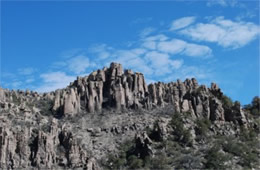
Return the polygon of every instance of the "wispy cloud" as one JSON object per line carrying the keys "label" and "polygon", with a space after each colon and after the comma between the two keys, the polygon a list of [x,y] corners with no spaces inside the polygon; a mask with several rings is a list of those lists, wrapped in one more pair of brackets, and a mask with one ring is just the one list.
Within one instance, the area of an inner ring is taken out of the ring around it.
{"label": "wispy cloud", "polygon": [[25,80],[25,83],[31,83],[35,81],[35,79],[33,78],[29,78]]}
{"label": "wispy cloud", "polygon": [[29,75],[33,74],[36,70],[36,69],[29,67],[25,68],[22,68],[18,69],[18,74],[23,75]]}
{"label": "wispy cloud", "polygon": [[201,41],[214,42],[221,46],[233,48],[233,49],[242,47],[246,45],[252,41],[253,40],[257,38],[260,32],[260,27],[254,23],[241,21],[237,22],[225,19],[223,18],[225,17],[217,17],[217,18],[213,20],[209,23],[199,23],[194,26],[185,29],[180,31],[180,33],[187,36],[192,38],[194,40]]}
{"label": "wispy cloud", "polygon": [[67,61],[69,62],[67,63],[68,65],[69,70],[77,74],[79,74],[85,72],[88,67],[92,64],[89,59],[88,57],[80,55],[81,56],[78,56],[74,57]]}
{"label": "wispy cloud", "polygon": [[208,0],[207,5],[207,6],[211,7],[209,6],[219,5],[225,7],[229,6],[234,7],[239,5],[239,4],[238,0]]}
{"label": "wispy cloud", "polygon": [[78,56],[74,56],[66,59],[63,59],[63,61],[58,61],[53,63],[52,66],[55,69],[62,69],[62,70],[66,69],[68,71],[72,72],[74,74],[80,74],[85,73],[85,72],[87,69],[92,67],[95,66],[95,63],[91,61],[90,61],[89,57],[88,57],[84,55],[79,54]]}
{"label": "wispy cloud", "polygon": [[134,24],[139,24],[146,23],[152,21],[153,18],[151,17],[146,17],[142,18],[137,18],[131,22],[129,23]]}
{"label": "wispy cloud", "polygon": [[17,88],[23,84],[23,82],[19,80],[15,80],[10,83],[10,84],[13,88]]}
{"label": "wispy cloud", "polygon": [[102,60],[107,58],[111,56],[111,52],[113,51],[113,48],[108,46],[105,44],[96,44],[92,46],[88,49],[89,52],[93,54],[98,58]]}
{"label": "wispy cloud", "polygon": [[148,27],[146,28],[141,31],[139,36],[142,37],[142,38],[147,36],[154,32],[156,29],[151,27]]}
{"label": "wispy cloud", "polygon": [[192,24],[192,22],[193,24],[196,18],[192,16],[193,17],[184,17],[173,21],[171,25],[170,30],[172,31],[187,27],[188,26]]}
{"label": "wispy cloud", "polygon": [[185,42],[185,41],[177,39],[173,39],[170,41],[166,41],[158,43],[158,49],[159,51],[166,52],[172,54],[180,54],[188,56],[195,57],[207,58],[211,56],[212,56],[212,50],[208,47],[203,45],[199,45]]}
{"label": "wispy cloud", "polygon": [[48,73],[45,73],[40,75],[40,79],[41,77],[43,81],[43,85],[39,87],[36,89],[35,90],[39,92],[47,92],[54,91],[54,90],[66,87],[70,82],[74,81],[76,77],[67,75],[65,72],[52,72]]}
{"label": "wispy cloud", "polygon": [[193,43],[189,43],[183,40],[177,39],[171,39],[170,41],[170,38],[162,34],[157,35],[144,38],[143,40],[142,47],[143,47],[149,50],[157,50],[164,53],[168,53],[172,55],[176,55],[178,54],[193,57],[207,58],[212,56],[212,51],[208,46],[195,44]]}
{"label": "wispy cloud", "polygon": [[164,53],[156,52],[157,51],[153,51],[148,53],[144,57],[148,64],[151,68],[153,70],[153,74],[158,75],[164,75],[172,72],[172,71],[181,67],[183,63],[183,60],[172,60],[168,54]]}
{"label": "wispy cloud", "polygon": [[[195,78],[205,82],[208,83],[212,80],[214,80],[214,76],[211,69],[205,68],[206,67],[194,66],[184,66],[176,72],[173,72],[171,75],[164,78],[164,81],[169,82],[177,79],[181,79],[184,80],[188,78],[192,78],[195,77]],[[206,82],[204,81],[208,81]]]}

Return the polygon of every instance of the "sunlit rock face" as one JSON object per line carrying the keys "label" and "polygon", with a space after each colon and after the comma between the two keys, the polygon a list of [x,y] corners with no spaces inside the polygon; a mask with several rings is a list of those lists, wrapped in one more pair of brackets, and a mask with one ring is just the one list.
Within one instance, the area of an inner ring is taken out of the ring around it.
{"label": "sunlit rock face", "polygon": [[[78,77],[71,85],[64,89],[55,91],[53,94],[54,102],[53,110],[61,112],[64,115],[73,115],[78,113],[82,110],[92,113],[96,112],[100,112],[104,109],[109,108],[113,108],[119,111],[123,109],[137,109],[142,108],[147,109],[151,109],[159,107],[163,107],[166,105],[172,105],[172,106],[176,112],[190,112],[194,118],[198,118],[205,117],[213,121],[225,121],[224,109],[220,100],[223,95],[217,84],[213,83],[209,89],[204,85],[199,85],[195,78],[187,79],[183,82],[180,79],[175,82],[166,83],[160,82],[147,85],[143,73],[134,72],[131,70],[124,70],[121,64],[115,63],[111,63],[109,68],[105,68],[92,72],[89,76],[83,77]],[[245,121],[242,114],[240,123],[245,123]]]}

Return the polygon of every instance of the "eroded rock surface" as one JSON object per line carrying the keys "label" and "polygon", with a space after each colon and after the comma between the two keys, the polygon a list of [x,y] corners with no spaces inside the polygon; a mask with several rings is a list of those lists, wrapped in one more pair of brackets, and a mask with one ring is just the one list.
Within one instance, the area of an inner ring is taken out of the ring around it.
{"label": "eroded rock surface", "polygon": [[[65,116],[78,113],[82,109],[91,113],[96,112],[100,112],[104,109],[109,108],[113,108],[119,111],[126,109],[139,109],[137,108],[153,109],[159,107],[163,107],[166,105],[172,105],[176,112],[190,112],[194,118],[198,118],[205,117],[213,121],[219,120],[221,121],[225,121],[225,112],[221,102],[223,94],[217,84],[213,83],[209,89],[204,85],[199,85],[195,78],[187,79],[183,82],[181,80],[177,80],[177,82],[163,83],[164,82],[153,83],[147,86],[145,82],[144,75],[141,73],[135,73],[130,70],[123,70],[122,65],[115,63],[111,63],[110,67],[93,72],[88,77],[80,77],[65,89],[56,91],[54,94],[55,98],[54,103],[53,110],[58,111]],[[245,123],[246,119],[242,116],[240,116],[241,120],[236,120]]]}
{"label": "eroded rock surface", "polygon": [[[121,64],[111,63],[110,67],[92,72],[89,76],[83,77],[79,77],[66,88],[47,93],[42,94],[28,90],[24,91],[19,90],[17,91],[0,88],[0,169],[26,169],[30,168],[49,169],[83,168],[89,170],[95,170],[100,169],[97,161],[107,154],[115,151],[118,144],[129,138],[134,139],[136,155],[140,154],[140,157],[153,156],[153,151],[151,147],[152,140],[159,141],[164,141],[168,138],[169,132],[168,124],[171,116],[164,114],[169,107],[171,113],[188,114],[193,122],[204,117],[214,123],[216,127],[212,129],[212,133],[233,134],[237,132],[227,130],[229,126],[225,127],[225,122],[230,123],[231,128],[237,124],[247,127],[248,121],[245,112],[237,102],[228,107],[224,106],[223,95],[220,88],[214,83],[209,88],[204,85],[199,85],[196,79],[186,79],[184,82],[180,81],[167,83],[159,82],[146,85],[144,75],[140,73],[129,70],[124,70]],[[148,136],[144,131],[148,127],[153,129],[152,135]],[[193,131],[192,123],[186,122]],[[157,114],[153,114],[155,110],[163,116],[161,117]]]}

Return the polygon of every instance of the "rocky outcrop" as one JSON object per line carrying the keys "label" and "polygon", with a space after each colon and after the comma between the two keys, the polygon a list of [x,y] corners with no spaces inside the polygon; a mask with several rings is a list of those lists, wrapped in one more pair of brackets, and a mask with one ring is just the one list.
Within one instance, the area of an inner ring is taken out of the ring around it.
{"label": "rocky outcrop", "polygon": [[109,153],[113,153],[122,142],[130,139],[134,142],[130,150],[137,158],[154,157],[158,152],[151,146],[172,139],[172,129],[169,125],[173,113],[183,114],[183,123],[185,128],[190,130],[193,142],[196,137],[196,128],[197,119],[203,121],[207,118],[213,122],[207,133],[227,135],[237,135],[239,131],[238,124],[249,128],[250,120],[238,102],[224,101],[225,97],[218,86],[213,82],[209,88],[204,85],[199,85],[196,79],[177,80],[176,82],[165,83],[161,82],[153,83],[147,86],[143,74],[123,69],[121,64],[111,63],[110,67],[95,71],[85,77],[79,77],[67,87],[53,92],[40,94],[28,90],[24,91],[19,90],[15,91],[0,88],[0,169],[80,169],[95,170],[100,169],[102,158]]}
{"label": "rocky outcrop", "polygon": [[[124,71],[121,64],[111,63],[110,68],[106,68],[93,72],[87,77],[82,78],[78,77],[76,81],[71,84],[68,88],[61,90],[55,91],[55,97],[53,109],[55,111],[59,111],[66,115],[69,113],[76,113],[80,111],[80,107],[90,112],[99,112],[105,107],[111,107],[115,108],[119,110],[126,108],[131,108],[146,107],[147,102],[145,102],[147,90],[143,74],[139,73],[134,73],[130,70],[126,70]],[[63,94],[68,92],[67,96]]]}
{"label": "rocky outcrop", "polygon": [[31,167],[36,167],[40,169],[54,169],[63,167],[78,168],[85,168],[89,170],[95,170],[99,169],[96,163],[94,158],[89,157],[89,155],[76,141],[73,137],[72,134],[64,129],[59,129],[57,122],[54,118],[50,125],[46,127],[47,129],[43,130],[26,126],[13,128],[8,127],[8,125],[2,126],[0,124],[0,168],[7,169],[19,169]]}
{"label": "rocky outcrop", "polygon": [[137,156],[141,158],[144,158],[148,156],[152,156],[153,155],[153,151],[151,147],[152,141],[148,136],[146,133],[147,132],[144,132],[136,134],[135,139],[135,151],[134,151]]}
{"label": "rocky outcrop", "polygon": [[167,139],[168,135],[167,135],[168,133],[167,122],[163,121],[165,120],[160,119],[158,120],[154,123],[153,128],[151,132],[151,134],[149,134],[149,136],[152,140],[159,141],[165,141]]}
{"label": "rocky outcrop", "polygon": [[4,88],[3,90],[0,86],[0,101],[4,102],[5,100],[5,93]]}
{"label": "rocky outcrop", "polygon": [[[55,98],[54,103],[53,110],[60,112],[64,115],[69,115],[78,113],[82,109],[88,112],[100,112],[106,108],[114,108],[119,111],[123,109],[135,109],[140,108],[151,109],[159,107],[163,107],[166,105],[170,105],[174,108],[175,112],[190,112],[193,118],[199,118],[204,117],[214,121],[225,121],[225,112],[221,102],[223,94],[217,84],[212,83],[210,88],[208,88],[204,85],[199,85],[195,78],[187,79],[183,82],[181,80],[177,80],[177,82],[163,83],[164,82],[153,83],[147,86],[144,77],[142,73],[134,73],[130,70],[123,70],[122,65],[112,62],[109,68],[104,68],[91,73],[88,77],[78,77],[70,86],[65,89],[56,91],[54,94]],[[243,122],[246,120],[240,115],[241,121]]]}
{"label": "rocky outcrop", "polygon": [[210,120],[214,121],[216,120],[220,120],[224,121],[225,120],[224,115],[224,110],[221,103],[217,98],[214,98],[210,100]]}

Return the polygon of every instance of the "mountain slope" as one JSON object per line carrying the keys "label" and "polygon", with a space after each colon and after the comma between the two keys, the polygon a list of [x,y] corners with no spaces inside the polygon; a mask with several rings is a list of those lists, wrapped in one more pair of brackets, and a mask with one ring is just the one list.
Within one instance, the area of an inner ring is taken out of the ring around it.
{"label": "mountain slope", "polygon": [[41,94],[29,91],[12,91],[0,88],[0,168],[16,169],[21,168],[54,168],[115,169],[134,169],[139,168],[156,169],[189,168],[193,169],[212,168],[224,168],[243,169],[244,167],[253,168],[259,168],[259,148],[257,144],[259,140],[259,98],[256,98],[256,103],[243,109],[238,102],[233,103],[229,98],[222,93],[220,88],[213,82],[209,89],[204,85],[199,85],[196,79],[166,83],[158,82],[147,86],[142,73],[135,73],[130,70],[123,70],[121,64],[111,63],[110,67],[98,70],[85,77],[79,77],[67,87],[53,92]]}

